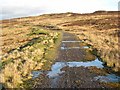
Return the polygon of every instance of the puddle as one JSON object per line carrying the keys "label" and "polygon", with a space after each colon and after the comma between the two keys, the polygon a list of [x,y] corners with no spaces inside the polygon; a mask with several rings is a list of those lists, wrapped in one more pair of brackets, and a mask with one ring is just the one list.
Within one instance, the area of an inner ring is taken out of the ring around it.
{"label": "puddle", "polygon": [[[56,88],[59,82],[58,82],[61,77],[61,74],[65,73],[64,69],[63,71],[62,68],[67,67],[82,67],[80,66],[87,67],[94,66],[98,68],[104,68],[103,63],[104,62],[101,62],[97,57],[94,61],[80,62],[73,61],[71,62],[56,62],[56,63],[52,65],[51,70],[52,71],[34,71],[32,72],[33,78],[34,79],[41,76],[39,75],[43,75],[42,74],[46,76],[50,79],[50,85],[52,88]],[[95,82],[96,81],[108,83],[109,82],[114,82],[112,83],[116,82],[119,83],[120,81],[120,77],[115,75],[116,74],[109,74],[105,76],[100,76],[94,77]]]}
{"label": "puddle", "polygon": [[74,43],[81,42],[83,41],[61,41],[64,43]]}
{"label": "puddle", "polygon": [[[96,59],[92,61],[82,62],[73,61],[71,62],[54,62],[56,63],[52,65],[51,70],[52,71],[43,71],[45,72],[41,71],[34,71],[32,72],[33,78],[34,79],[38,77],[42,74],[43,74],[49,78],[51,79],[51,87],[56,87],[57,85],[57,83],[61,77],[61,73],[62,74],[66,71],[62,71],[62,68],[67,67],[82,67],[80,66],[87,67],[94,66],[98,68],[104,68],[103,63],[104,62],[101,62],[97,57]],[[120,82],[120,77],[115,75],[116,74],[109,74],[105,76],[99,76],[93,78],[96,80],[102,82]],[[72,43],[70,42],[74,43],[79,42],[83,42],[81,41],[61,41],[63,42],[62,45],[61,50],[77,49],[84,49],[82,48],[86,49],[90,48],[89,46],[75,47],[66,47],[65,43],[70,43],[68,42]]]}
{"label": "puddle", "polygon": [[91,47],[88,46],[84,46],[81,48],[87,49]]}
{"label": "puddle", "polygon": [[105,76],[100,76],[93,78],[98,81],[107,83],[110,82],[120,82],[120,77],[114,74],[109,74]]}
{"label": "puddle", "polygon": [[62,68],[66,66],[65,62],[57,62],[53,65],[52,66],[51,71],[47,72],[49,73],[47,74],[49,78],[55,77],[60,75],[58,74],[61,74],[65,71],[61,71]]}
{"label": "puddle", "polygon": [[55,77],[60,75],[61,74],[65,72],[63,71],[61,71],[61,69],[67,66],[70,67],[79,67],[84,66],[85,67],[96,66],[97,68],[101,68],[105,67],[101,64],[104,64],[102,62],[98,60],[98,57],[96,60],[87,62],[57,62],[52,66],[51,71],[50,70],[48,74],[47,74],[49,78]]}
{"label": "puddle", "polygon": [[[70,62],[56,62],[56,63],[52,65],[51,69],[52,70],[47,72],[47,76],[50,78],[54,78],[60,76],[60,74],[64,73],[66,71],[61,71],[61,69],[67,66],[70,67],[81,67],[81,66],[85,67],[96,66],[98,68],[103,68],[104,66],[103,67],[103,62],[99,61],[98,58],[93,61],[83,62],[74,62],[76,61]],[[37,77],[41,74],[44,74],[40,71],[34,71],[32,72],[33,76],[33,79]]]}
{"label": "puddle", "polygon": [[0,90],[2,90],[3,86],[0,82]]}
{"label": "puddle", "polygon": [[74,49],[80,49],[80,47],[61,47],[61,50],[65,50]]}
{"label": "puddle", "polygon": [[105,66],[101,65],[104,63],[100,61],[99,62],[98,57],[97,59],[93,61],[83,62],[67,62],[67,66],[72,67],[78,67],[82,66],[85,67],[96,66],[98,68],[103,68]]}
{"label": "puddle", "polygon": [[[81,46],[75,47],[76,46],[72,47],[69,47],[65,45],[67,44],[63,43],[62,42],[61,50],[65,50],[74,49],[78,49],[82,48],[86,49],[91,48],[89,46],[85,46],[79,47]],[[77,41],[61,41],[64,42],[79,42]]]}
{"label": "puddle", "polygon": [[34,79],[38,77],[39,77],[40,74],[43,74],[43,72],[39,71],[32,71],[33,78],[32,76],[33,80]]}
{"label": "puddle", "polygon": [[[88,46],[84,46],[82,47],[61,47],[61,50],[65,50],[74,49],[78,49],[82,48],[87,49],[90,47]],[[64,46],[64,44],[62,45]]]}

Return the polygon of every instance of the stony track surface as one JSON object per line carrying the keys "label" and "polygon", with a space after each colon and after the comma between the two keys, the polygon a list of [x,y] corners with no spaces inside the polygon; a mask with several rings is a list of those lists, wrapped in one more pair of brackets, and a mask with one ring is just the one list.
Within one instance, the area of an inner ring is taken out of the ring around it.
{"label": "stony track surface", "polygon": [[[57,59],[56,57],[56,62],[64,62],[64,65],[62,66],[62,64],[63,63],[56,65],[56,69],[54,64],[53,66],[54,68],[50,67],[55,70],[55,69],[57,70],[52,72],[56,72],[60,67],[59,73],[54,73],[51,75],[47,73],[50,71],[44,71],[44,73],[39,76],[36,80],[35,88],[111,88],[111,87],[107,85],[102,83],[102,84],[98,81],[94,79],[94,77],[99,76],[100,73],[91,72],[91,68],[93,68],[93,67],[86,67],[82,66],[78,67],[69,67],[67,64],[67,62],[83,62],[81,61],[85,59],[85,52],[86,54],[84,47],[80,45],[81,41],[79,41],[79,39],[73,34],[69,34],[71,33],[64,32],[63,35],[63,37],[60,48],[59,49],[59,53]],[[94,69],[101,71],[101,70],[103,70],[104,69],[99,69],[96,67],[95,66]],[[66,62],[66,66],[65,64]]]}

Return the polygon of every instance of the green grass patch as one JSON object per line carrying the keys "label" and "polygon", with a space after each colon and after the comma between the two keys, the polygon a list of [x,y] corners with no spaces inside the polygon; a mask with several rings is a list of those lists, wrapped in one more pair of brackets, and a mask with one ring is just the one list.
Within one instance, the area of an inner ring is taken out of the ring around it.
{"label": "green grass patch", "polygon": [[0,60],[0,71],[2,67],[2,62]]}
{"label": "green grass patch", "polygon": [[4,66],[10,63],[14,63],[13,59],[11,58],[10,58],[6,61],[1,62],[2,68],[6,67]]}
{"label": "green grass patch", "polygon": [[31,33],[28,35],[39,35],[43,34],[44,35],[48,35],[49,33],[49,31],[47,30],[42,29],[35,27],[34,27],[31,29]]}
{"label": "green grass patch", "polygon": [[44,64],[43,68],[41,69],[46,70],[50,70],[51,65],[53,64],[58,53],[58,48],[61,42],[62,38],[62,33],[60,31],[58,37],[56,40],[54,44],[54,47],[50,48],[47,50],[46,50],[45,54],[44,59],[47,60]]}

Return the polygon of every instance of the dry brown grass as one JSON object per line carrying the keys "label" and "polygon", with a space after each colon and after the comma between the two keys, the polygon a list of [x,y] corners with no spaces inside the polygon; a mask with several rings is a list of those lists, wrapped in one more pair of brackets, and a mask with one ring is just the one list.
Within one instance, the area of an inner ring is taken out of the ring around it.
{"label": "dry brown grass", "polygon": [[[51,29],[54,30],[60,29],[74,33],[82,40],[86,40],[84,42],[93,46],[93,48],[96,48],[98,52],[96,53],[104,60],[102,61],[106,62],[107,66],[111,67],[115,71],[120,71],[120,67],[119,54],[120,52],[118,48],[118,20],[118,14],[116,13],[110,13],[98,14],[100,13],[92,14],[85,14],[85,15],[70,13],[66,13],[64,14],[57,14],[45,15],[33,17],[21,18],[9,20],[0,21],[0,25],[2,28],[0,35],[1,34],[0,38],[2,42],[0,43],[1,47],[0,56],[1,54],[2,59],[2,63],[4,63],[1,73],[2,78],[1,79],[4,84],[9,87],[16,87],[20,86],[23,82],[24,80],[28,80],[31,76],[30,71],[34,69],[41,69],[41,67],[48,61],[45,59],[41,59],[43,55],[44,49],[48,47],[52,48],[54,47],[53,42],[53,36],[57,34],[56,33],[52,33],[48,35],[40,35],[42,36],[36,35],[27,35],[31,32],[31,28],[35,26],[36,28],[36,26],[43,29],[50,29],[50,27],[54,27]],[[44,38],[43,42],[38,43],[38,39],[37,43],[31,46],[27,45],[29,46],[24,47],[23,51],[19,51],[20,47],[25,45],[26,44],[30,44],[31,40],[35,38],[40,38],[38,37],[42,37]],[[49,58],[49,54],[48,56],[45,58]],[[38,53],[39,55],[41,57],[38,57]],[[12,51],[9,53],[7,52]]]}
{"label": "dry brown grass", "polygon": [[[2,63],[2,67],[0,66],[1,70],[0,77],[0,83],[3,83],[4,86],[9,88],[13,88],[28,87],[28,86],[23,85],[25,84],[24,82],[32,78],[31,71],[34,70],[42,69],[43,65],[45,65],[48,59],[43,58],[48,56],[44,53],[46,53],[48,49],[49,51],[51,47],[52,46],[56,47],[55,42],[58,38],[59,35],[58,32],[51,31],[43,29],[40,28],[33,25],[26,26],[24,22],[22,25],[17,23],[18,24],[14,24],[14,26],[11,25],[2,29],[2,34],[1,36],[3,43],[1,46],[2,53],[1,54],[1,60],[0,64]],[[5,25],[7,25],[6,22]],[[52,53],[51,54],[52,56]]]}
{"label": "dry brown grass", "polygon": [[74,19],[73,21],[61,24],[61,27],[66,30],[70,32],[75,33],[81,40],[85,40],[84,42],[93,46],[93,48],[97,49],[98,52],[97,53],[103,60],[107,65],[107,66],[111,67],[114,71],[120,71],[120,65],[119,56],[120,50],[119,52],[118,32],[119,28],[118,27],[118,14],[109,14],[111,15],[107,14],[109,15],[103,15],[83,16],[81,16],[85,18],[81,18],[77,17],[79,18],[75,21]]}
{"label": "dry brown grass", "polygon": [[74,33],[82,40],[86,40],[85,43],[87,43],[93,46],[93,48],[96,48],[98,52],[97,53],[103,60],[107,65],[107,66],[111,67],[114,71],[120,71],[120,67],[119,54],[120,53],[119,50],[118,33],[119,28],[118,17],[118,13],[120,12],[103,12],[105,13],[98,12],[100,13],[88,14],[81,14],[67,13],[63,14],[51,15],[45,16],[50,18],[48,18],[43,20],[44,24],[51,24],[60,28],[63,30],[73,33]]}

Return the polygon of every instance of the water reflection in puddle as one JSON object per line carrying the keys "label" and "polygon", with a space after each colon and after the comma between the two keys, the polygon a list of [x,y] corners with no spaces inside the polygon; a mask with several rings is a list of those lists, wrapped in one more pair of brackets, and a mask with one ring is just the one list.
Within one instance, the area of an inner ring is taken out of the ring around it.
{"label": "water reflection in puddle", "polygon": [[52,66],[51,71],[49,71],[47,75],[49,76],[49,78],[57,76],[60,76],[58,75],[64,73],[64,71],[61,71],[61,69],[67,66],[70,67],[79,67],[84,66],[85,67],[96,66],[97,68],[101,68],[105,67],[101,64],[104,64],[102,62],[98,60],[98,57],[96,60],[87,62],[57,62]]}
{"label": "water reflection in puddle", "polygon": [[0,90],[4,89],[3,88],[3,86],[0,82]]}
{"label": "water reflection in puddle", "polygon": [[[43,71],[45,72],[39,71],[34,71],[32,72],[33,78],[34,79],[38,77],[42,74],[44,74],[50,78],[52,78],[51,84],[53,84],[53,88],[55,83],[53,82],[58,82],[56,81],[60,78],[60,74],[64,73],[65,71],[60,70],[65,67],[82,67],[80,66],[87,67],[94,66],[98,68],[104,68],[103,63],[104,62],[99,61],[98,58],[96,59],[94,61],[82,62],[74,62],[76,61],[70,62],[56,62],[56,63],[52,65],[51,71]],[[109,74],[105,76],[100,76],[94,77],[94,80],[102,82],[107,82],[105,83],[110,82],[120,82],[120,77],[115,75],[116,74]]]}
{"label": "water reflection in puddle", "polygon": [[84,47],[61,47],[61,50],[65,50],[74,49],[88,49],[90,47],[86,46],[82,46]]}
{"label": "water reflection in puddle", "polygon": [[98,57],[97,59],[93,61],[83,62],[67,62],[67,66],[72,67],[78,67],[83,66],[85,67],[96,66],[97,68],[101,68],[105,67],[101,64],[104,64],[102,62],[98,60]]}
{"label": "water reflection in puddle", "polygon": [[[44,74],[53,80],[51,82],[52,87],[56,86],[55,85],[55,84],[60,77],[60,74],[64,73],[66,71],[62,71],[62,68],[67,67],[82,67],[80,66],[87,67],[94,66],[98,68],[104,68],[103,63],[104,62],[101,62],[97,57],[94,61],[80,62],[72,61],[74,62],[56,62],[56,63],[52,65],[51,70],[52,71],[43,71],[45,72],[38,71],[34,71],[32,72],[33,78],[34,79],[38,77],[42,74]],[[94,78],[94,79],[99,81],[102,82],[120,82],[120,77],[115,75],[116,74],[109,74],[106,76],[99,76]],[[66,43],[71,42],[82,42],[80,41],[61,41],[63,42],[62,45],[61,50],[77,49],[84,49],[82,48],[86,49],[90,48],[89,46],[75,47],[66,47],[65,43],[68,42]]]}
{"label": "water reflection in puddle", "polygon": [[38,77],[39,77],[40,74],[43,74],[43,72],[39,71],[32,71],[33,78],[32,76],[33,80],[34,79]]}
{"label": "water reflection in puddle", "polygon": [[91,47],[88,46],[84,46],[81,48],[87,49]]}
{"label": "water reflection in puddle", "polygon": [[110,82],[120,82],[120,77],[114,74],[109,74],[105,76],[100,76],[93,78],[96,80],[102,82],[107,82],[105,83]]}
{"label": "water reflection in puddle", "polygon": [[61,47],[61,50],[65,50],[74,49],[80,49],[80,47]]}
{"label": "water reflection in puddle", "polygon": [[[52,66],[51,71],[48,71],[47,75],[49,78],[53,78],[56,77],[65,72],[66,71],[61,71],[61,69],[67,66],[70,67],[81,67],[81,66],[85,67],[96,66],[98,68],[102,68],[105,66],[101,65],[104,63],[100,61],[99,62],[98,57],[97,59],[93,61],[83,62],[74,62],[76,61],[70,62],[57,62],[53,65]],[[40,71],[33,71],[32,74],[33,74],[33,78],[36,78],[37,77],[41,74],[43,73]]]}
{"label": "water reflection in puddle", "polygon": [[74,43],[81,42],[83,41],[61,41],[64,43]]}

